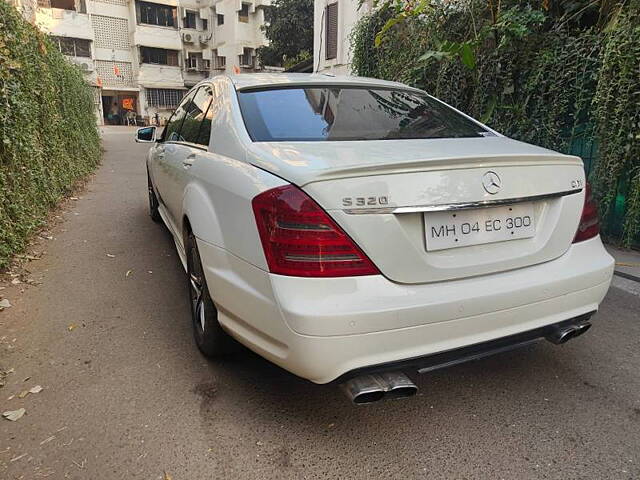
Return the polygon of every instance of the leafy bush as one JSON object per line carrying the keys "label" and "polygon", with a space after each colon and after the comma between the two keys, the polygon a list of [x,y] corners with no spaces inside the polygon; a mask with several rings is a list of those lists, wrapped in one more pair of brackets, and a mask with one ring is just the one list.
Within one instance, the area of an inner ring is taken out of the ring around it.
{"label": "leafy bush", "polygon": [[12,254],[23,249],[30,234],[41,225],[47,213],[75,183],[94,169],[100,160],[100,141],[97,129],[92,88],[85,81],[79,69],[67,62],[45,35],[23,19],[15,8],[0,0],[0,267],[5,266]]}
{"label": "leafy bush", "polygon": [[629,246],[640,231],[640,62],[640,0],[632,0],[622,3],[607,1],[552,1],[490,0],[436,1],[375,0],[378,10],[362,17],[351,35],[354,72],[361,75],[400,81],[423,89],[511,137],[563,152],[582,155],[587,167],[595,160],[590,177],[599,199],[606,233],[620,237]]}

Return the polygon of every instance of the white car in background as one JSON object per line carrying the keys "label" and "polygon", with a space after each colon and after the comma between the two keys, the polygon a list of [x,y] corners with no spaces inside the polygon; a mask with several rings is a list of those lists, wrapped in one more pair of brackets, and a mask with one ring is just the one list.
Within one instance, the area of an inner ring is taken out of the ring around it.
{"label": "white car in background", "polygon": [[139,129],[135,140],[153,142],[147,160],[151,217],[169,227],[188,275],[195,341],[205,356],[224,355],[233,345],[231,337],[286,370],[315,383],[340,382],[356,404],[413,394],[417,388],[406,373],[423,372],[513,348],[543,338],[559,344],[586,331],[611,282],[613,262],[600,241],[597,212],[587,184],[581,159],[511,140],[417,89],[402,84],[364,78],[298,74],[249,74],[215,77],[197,84],[184,98],[160,136],[153,127]]}

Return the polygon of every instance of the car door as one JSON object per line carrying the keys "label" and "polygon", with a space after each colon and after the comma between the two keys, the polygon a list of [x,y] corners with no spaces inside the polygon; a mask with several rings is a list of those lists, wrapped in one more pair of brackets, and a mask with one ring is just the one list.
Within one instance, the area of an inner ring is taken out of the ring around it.
{"label": "car door", "polygon": [[185,106],[192,100],[195,91],[191,91],[185,96],[170,118],[159,142],[156,146],[152,154],[152,170],[151,175],[153,179],[157,195],[169,222],[171,223],[170,228],[175,228],[175,221],[170,206],[174,180],[174,176],[171,168],[172,158],[176,150],[176,145],[180,140],[180,131],[186,112]]}
{"label": "car door", "polygon": [[208,147],[208,134],[205,138],[200,135],[201,127],[211,101],[211,85],[201,85],[190,97],[187,102],[181,105],[182,122],[178,133],[166,142],[164,162],[167,170],[167,181],[165,195],[165,201],[177,233],[181,230],[183,210],[183,201],[185,189],[191,177],[190,169],[200,154],[206,152]]}

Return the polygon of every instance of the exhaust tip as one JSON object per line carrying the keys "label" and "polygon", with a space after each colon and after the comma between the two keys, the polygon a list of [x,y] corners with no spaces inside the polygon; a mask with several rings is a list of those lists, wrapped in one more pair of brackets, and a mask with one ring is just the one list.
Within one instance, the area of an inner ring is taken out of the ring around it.
{"label": "exhaust tip", "polygon": [[357,405],[362,405],[376,402],[382,399],[385,395],[384,391],[380,390],[381,391],[377,391],[367,392],[361,393],[352,398],[353,403]]}
{"label": "exhaust tip", "polygon": [[552,333],[545,337],[547,340],[557,345],[565,343],[576,336],[580,334],[578,327],[574,325],[569,326],[555,329]]}
{"label": "exhaust tip", "polygon": [[394,399],[405,398],[413,396],[417,393],[418,389],[415,385],[413,387],[409,386],[397,388],[393,390],[386,392],[385,398]]}
{"label": "exhaust tip", "polygon": [[583,334],[591,328],[592,324],[590,322],[586,322],[577,326],[577,327],[579,331],[578,335],[582,335]]}
{"label": "exhaust tip", "polygon": [[353,378],[341,385],[348,398],[356,405],[362,405],[376,402],[382,399],[393,399],[411,397],[417,393],[417,387],[403,372],[388,372],[390,373],[371,374]]}
{"label": "exhaust tip", "polygon": [[347,396],[354,404],[361,405],[375,402],[381,400],[384,395],[384,385],[382,385],[377,377],[373,375],[365,375],[353,378],[342,384],[341,387]]}

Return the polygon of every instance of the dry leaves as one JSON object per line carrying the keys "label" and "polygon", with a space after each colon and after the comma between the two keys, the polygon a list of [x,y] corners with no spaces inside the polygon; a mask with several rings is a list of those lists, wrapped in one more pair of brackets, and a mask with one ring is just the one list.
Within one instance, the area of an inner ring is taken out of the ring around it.
{"label": "dry leaves", "polygon": [[25,408],[20,408],[20,409],[12,411],[6,411],[1,415],[6,419],[12,421],[16,421],[22,417],[26,412]]}

